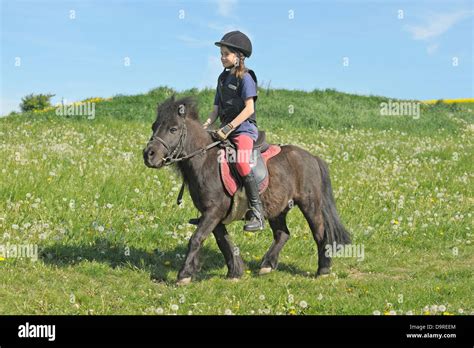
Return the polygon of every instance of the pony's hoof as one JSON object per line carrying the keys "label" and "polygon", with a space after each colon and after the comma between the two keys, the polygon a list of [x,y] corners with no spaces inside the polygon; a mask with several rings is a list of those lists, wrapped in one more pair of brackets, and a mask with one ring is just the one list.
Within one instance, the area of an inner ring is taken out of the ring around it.
{"label": "pony's hoof", "polygon": [[264,267],[260,269],[259,274],[260,275],[264,275],[269,273],[273,270],[272,269],[271,267]]}
{"label": "pony's hoof", "polygon": [[229,281],[233,283],[236,283],[240,281],[240,278],[234,278],[236,277],[232,278],[228,278]]}
{"label": "pony's hoof", "polygon": [[183,286],[187,285],[191,283],[191,277],[186,277],[188,278],[183,278],[179,280],[178,279],[177,285],[179,286]]}
{"label": "pony's hoof", "polygon": [[322,268],[319,270],[318,271],[316,275],[318,277],[327,277],[329,276],[331,272],[330,268]]}

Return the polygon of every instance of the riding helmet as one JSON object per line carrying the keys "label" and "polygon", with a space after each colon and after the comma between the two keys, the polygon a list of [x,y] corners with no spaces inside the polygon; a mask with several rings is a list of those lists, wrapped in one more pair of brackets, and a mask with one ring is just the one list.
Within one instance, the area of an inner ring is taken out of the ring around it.
{"label": "riding helmet", "polygon": [[231,31],[233,32],[226,33],[219,42],[215,42],[215,46],[226,46],[237,50],[244,54],[245,57],[250,57],[252,52],[252,45],[250,39],[243,33],[239,31]]}

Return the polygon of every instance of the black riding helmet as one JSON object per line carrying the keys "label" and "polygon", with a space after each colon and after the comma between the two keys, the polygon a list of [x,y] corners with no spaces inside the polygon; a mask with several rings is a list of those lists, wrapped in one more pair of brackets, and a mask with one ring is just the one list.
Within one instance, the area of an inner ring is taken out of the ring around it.
{"label": "black riding helmet", "polygon": [[241,52],[247,58],[251,56],[252,50],[252,45],[250,39],[246,35],[239,31],[231,31],[233,32],[226,33],[219,42],[215,42],[215,46],[226,46],[237,50]]}

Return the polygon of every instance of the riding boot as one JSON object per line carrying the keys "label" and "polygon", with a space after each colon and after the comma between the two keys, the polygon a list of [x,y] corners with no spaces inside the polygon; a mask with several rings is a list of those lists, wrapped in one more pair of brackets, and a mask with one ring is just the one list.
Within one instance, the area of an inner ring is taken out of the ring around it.
{"label": "riding boot", "polygon": [[243,181],[250,207],[250,214],[251,216],[248,222],[245,224],[244,229],[246,231],[256,231],[264,229],[264,215],[262,202],[261,202],[257,183],[253,173],[251,171],[246,177],[242,177]]}

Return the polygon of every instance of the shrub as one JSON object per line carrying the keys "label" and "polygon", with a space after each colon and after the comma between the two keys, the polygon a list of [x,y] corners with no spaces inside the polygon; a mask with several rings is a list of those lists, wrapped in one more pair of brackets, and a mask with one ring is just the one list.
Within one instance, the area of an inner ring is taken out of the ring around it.
{"label": "shrub", "polygon": [[37,110],[42,110],[48,107],[52,107],[50,99],[55,95],[53,94],[40,94],[36,95],[32,94],[30,94],[21,99],[23,100],[22,101],[20,105],[22,112],[25,112]]}

